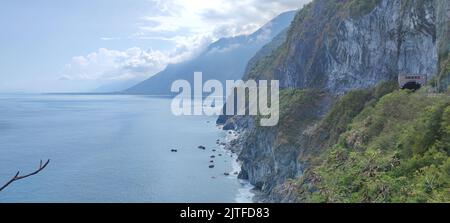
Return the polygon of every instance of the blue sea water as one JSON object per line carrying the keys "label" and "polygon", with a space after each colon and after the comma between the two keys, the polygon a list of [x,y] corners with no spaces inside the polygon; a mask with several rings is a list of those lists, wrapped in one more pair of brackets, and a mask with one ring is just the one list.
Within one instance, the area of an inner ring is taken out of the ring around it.
{"label": "blue sea water", "polygon": [[[0,193],[0,202],[224,202],[249,201],[250,195],[246,193],[248,185],[237,180],[235,175],[225,176],[224,173],[236,171],[233,167],[234,158],[216,144],[216,140],[224,138],[226,134],[215,126],[216,117],[196,116],[173,116],[170,110],[170,99],[141,96],[87,95],[0,95],[0,185],[6,182],[19,170],[25,173],[34,171],[39,165],[40,160],[51,159],[49,166],[39,174],[14,183]],[[211,155],[216,155],[214,169],[209,168]],[[207,147],[206,151],[198,149],[199,144]],[[178,153],[172,153],[170,149],[178,149]],[[212,149],[218,150],[215,154]]]}

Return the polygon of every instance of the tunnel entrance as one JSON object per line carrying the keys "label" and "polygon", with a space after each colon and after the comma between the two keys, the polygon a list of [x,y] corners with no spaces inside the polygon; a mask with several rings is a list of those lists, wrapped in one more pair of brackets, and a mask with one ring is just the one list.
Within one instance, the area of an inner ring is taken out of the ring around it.
{"label": "tunnel entrance", "polygon": [[409,82],[405,84],[402,88],[402,89],[406,89],[415,91],[419,90],[422,86],[422,85],[416,82]]}
{"label": "tunnel entrance", "polygon": [[424,74],[402,74],[398,76],[399,87],[402,89],[407,89],[415,91],[426,85],[428,75]]}

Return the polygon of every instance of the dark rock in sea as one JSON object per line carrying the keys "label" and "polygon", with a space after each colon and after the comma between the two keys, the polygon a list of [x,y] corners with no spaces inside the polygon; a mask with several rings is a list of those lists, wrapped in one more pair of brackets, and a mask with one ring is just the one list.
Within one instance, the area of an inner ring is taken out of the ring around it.
{"label": "dark rock in sea", "polygon": [[231,174],[227,173],[224,173],[225,176],[229,176]]}
{"label": "dark rock in sea", "polygon": [[213,159],[216,157],[213,155],[211,156],[209,157]]}
{"label": "dark rock in sea", "polygon": [[204,146],[198,146],[198,149],[206,150],[206,147]]}
{"label": "dark rock in sea", "polygon": [[218,154],[218,156],[222,156],[222,154]]}
{"label": "dark rock in sea", "polygon": [[216,149],[211,150],[214,152],[216,152]]}
{"label": "dark rock in sea", "polygon": [[210,163],[214,163],[214,160],[210,160]]}
{"label": "dark rock in sea", "polygon": [[176,149],[172,149],[171,152],[178,152],[178,150]]}
{"label": "dark rock in sea", "polygon": [[210,165],[209,168],[214,168],[215,166],[214,165]]}
{"label": "dark rock in sea", "polygon": [[236,171],[237,172],[232,173],[235,175],[238,175],[240,173]]}

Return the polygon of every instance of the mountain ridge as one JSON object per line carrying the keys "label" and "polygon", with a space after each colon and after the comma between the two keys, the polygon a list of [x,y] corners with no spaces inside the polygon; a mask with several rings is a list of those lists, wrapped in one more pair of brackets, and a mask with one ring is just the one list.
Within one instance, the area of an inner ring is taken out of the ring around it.
{"label": "mountain ridge", "polygon": [[227,80],[234,80],[241,79],[244,74],[247,63],[254,54],[266,44],[270,42],[272,39],[289,26],[292,20],[295,15],[296,11],[290,11],[281,14],[269,22],[252,34],[227,38],[223,38],[209,45],[206,50],[196,57],[188,61],[177,64],[170,64],[165,70],[138,84],[122,92],[126,94],[146,94],[165,95],[172,94],[170,90],[171,85],[175,80],[182,79],[186,80],[192,83],[194,72],[203,72],[203,78],[206,80],[216,79],[223,83]]}

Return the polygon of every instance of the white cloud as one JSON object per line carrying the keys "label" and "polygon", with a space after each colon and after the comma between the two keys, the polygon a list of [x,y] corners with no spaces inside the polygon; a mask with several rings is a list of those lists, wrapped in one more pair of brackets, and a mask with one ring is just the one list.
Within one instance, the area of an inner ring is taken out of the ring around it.
{"label": "white cloud", "polygon": [[213,48],[208,51],[208,55],[218,53],[225,53],[233,50],[240,47],[243,44],[232,44],[228,46],[229,47],[221,48],[217,47]]}
{"label": "white cloud", "polygon": [[277,15],[285,11],[298,9],[304,4],[312,0],[279,0],[275,1],[271,0],[210,0],[206,1],[202,0],[150,0],[149,2],[160,10],[151,14],[153,15],[142,17],[143,21],[139,26],[141,36],[152,36],[161,32],[188,32],[187,35],[193,34],[195,35],[204,34],[208,35],[221,34],[215,37],[232,36],[251,33],[268,21]]}
{"label": "white cloud", "polygon": [[135,79],[145,79],[157,73],[165,68],[169,64],[178,63],[186,60],[203,50],[204,46],[211,42],[211,38],[204,36],[193,36],[189,37],[181,36],[177,36],[170,39],[176,43],[174,50],[170,51],[146,50],[136,47],[130,48],[124,51],[113,50],[102,48],[85,56],[76,56],[71,59],[70,63],[66,64],[62,74],[59,79],[64,80],[107,81],[111,81]]}
{"label": "white cloud", "polygon": [[81,56],[73,57],[70,63],[66,64],[61,79],[66,80],[121,80],[139,78],[144,78],[161,70],[170,62],[171,58],[165,53],[158,51],[149,50],[145,51],[136,47],[123,51],[111,50],[102,48],[95,52],[91,53],[86,56]]}
{"label": "white cloud", "polygon": [[122,38],[118,37],[102,37],[99,39],[106,41],[115,40],[119,40]]}
{"label": "white cloud", "polygon": [[139,30],[130,37],[132,38],[150,40],[161,40],[171,42],[175,46],[171,56],[176,56],[179,60],[186,59],[195,55],[212,42],[220,38],[248,34],[252,33],[279,14],[286,11],[298,9],[311,0],[210,0],[206,1],[202,0],[149,0],[148,2],[153,5],[154,9],[150,15],[143,17],[141,23],[137,26]]}
{"label": "white cloud", "polygon": [[[311,0],[210,0],[147,0],[152,6],[151,14],[142,18],[140,23],[136,25],[137,29],[135,33],[125,37],[101,37],[103,41],[130,39],[153,40],[168,41],[173,45],[173,49],[168,51],[150,50],[145,50],[138,48],[133,48],[123,51],[111,50],[103,48],[86,56],[73,57],[70,63],[66,65],[61,79],[68,80],[117,80],[147,78],[163,69],[170,63],[178,63],[193,57],[214,41],[222,37],[226,37],[252,33],[277,15],[285,11],[298,9],[304,4],[310,2]],[[264,38],[266,33],[262,34],[260,38]]]}

